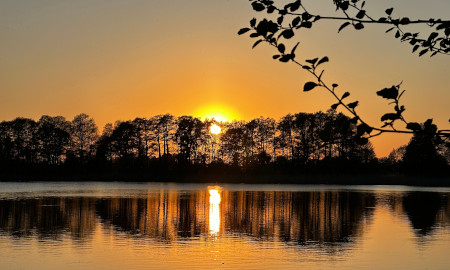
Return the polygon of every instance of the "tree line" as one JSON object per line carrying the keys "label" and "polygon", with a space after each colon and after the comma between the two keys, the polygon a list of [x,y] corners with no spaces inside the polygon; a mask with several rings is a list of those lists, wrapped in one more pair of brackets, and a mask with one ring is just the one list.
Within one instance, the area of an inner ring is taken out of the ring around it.
{"label": "tree line", "polygon": [[[213,119],[202,120],[191,116],[176,117],[169,114],[105,124],[101,134],[93,118],[85,114],[79,114],[70,121],[61,116],[43,116],[37,121],[22,117],[0,123],[0,165],[3,169],[41,167],[91,167],[95,170],[101,168],[152,168],[163,173],[168,170],[177,170],[194,167],[201,168],[209,167],[234,169],[239,171],[266,168],[291,171],[317,170],[319,166],[338,167],[351,164],[372,164],[387,163],[394,165],[401,163],[404,157],[420,164],[420,157],[416,162],[413,151],[417,151],[417,143],[407,147],[412,148],[403,154],[397,149],[388,159],[377,160],[371,143],[362,143],[357,139],[358,127],[350,118],[331,109],[327,112],[287,114],[278,120],[262,117],[247,121],[219,122]],[[448,153],[432,145],[433,153],[427,153],[443,160]],[[215,135],[209,130],[213,124],[221,127],[221,132]],[[422,141],[414,137],[411,142]],[[350,171],[356,168],[351,166]]]}

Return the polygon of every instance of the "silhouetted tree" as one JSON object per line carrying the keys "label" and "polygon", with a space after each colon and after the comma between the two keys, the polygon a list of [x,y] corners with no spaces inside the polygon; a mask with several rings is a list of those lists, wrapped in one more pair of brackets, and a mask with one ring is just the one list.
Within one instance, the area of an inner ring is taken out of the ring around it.
{"label": "silhouetted tree", "polygon": [[125,122],[121,122],[113,131],[110,137],[110,143],[112,147],[113,151],[113,156],[123,160],[136,158],[138,155],[140,145],[139,144],[138,131],[132,121],[127,121]]}
{"label": "silhouetted tree", "polygon": [[76,158],[78,158],[83,164],[89,158],[93,156],[95,150],[94,146],[98,138],[97,129],[94,119],[83,113],[83,114],[76,115],[72,121],[71,131],[72,147],[72,151]]}
{"label": "silhouetted tree", "polygon": [[35,162],[36,156],[35,147],[33,143],[33,135],[37,128],[37,124],[34,120],[25,118],[20,118],[20,117],[8,122],[3,122],[4,129],[5,142],[7,143],[10,153],[9,155],[13,161],[14,160],[23,162],[27,163],[31,163]]}
{"label": "silhouetted tree", "polygon": [[425,132],[420,132],[415,134],[406,147],[404,156],[403,157],[403,163],[406,167],[408,173],[415,173],[420,172],[429,174],[434,172],[443,170],[447,164],[446,159],[438,153],[438,144],[439,142],[432,131],[428,132],[426,131],[431,129],[435,130],[437,128],[430,122],[432,121],[428,121],[423,124],[421,128]]}
{"label": "silhouetted tree", "polygon": [[275,129],[275,120],[271,118],[265,118],[261,117],[254,120],[256,124],[256,138],[255,143],[257,147],[258,154],[263,153],[261,152],[267,153],[271,150],[275,158],[275,150],[276,146],[274,145]]}
{"label": "silhouetted tree", "polygon": [[294,148],[293,138],[294,122],[294,116],[290,114],[289,114],[285,116],[278,122],[277,127],[278,132],[279,130],[279,135],[277,136],[278,140],[278,145],[282,152],[281,155],[287,157],[287,158],[292,160],[293,156]]}
{"label": "silhouetted tree", "polygon": [[230,125],[222,135],[221,138],[221,146],[220,150],[223,158],[236,167],[242,164],[242,159],[245,154],[245,140],[246,134],[244,128],[244,124],[241,122],[235,122]]}
{"label": "silhouetted tree", "polygon": [[175,127],[174,116],[167,114],[164,115],[158,115],[152,118],[151,120],[154,126],[153,128],[155,135],[156,145],[158,153],[158,157],[161,158],[161,143],[163,148],[163,155],[170,155],[169,147],[171,142],[173,138],[174,132]]}
{"label": "silhouetted tree", "polygon": [[406,145],[404,145],[392,150],[388,157],[388,161],[392,164],[397,164],[401,162],[402,162],[406,149]]}
{"label": "silhouetted tree", "polygon": [[142,158],[143,157],[148,158],[150,154],[150,151],[153,138],[152,129],[152,121],[144,118],[137,118],[133,120],[133,124],[137,130],[138,135],[137,133],[138,145],[139,145],[138,150],[138,156]]}
{"label": "silhouetted tree", "polygon": [[66,121],[64,117],[60,116],[56,117],[42,116],[38,123],[38,127],[33,137],[35,143],[35,147],[39,157],[39,161],[49,164],[60,164],[62,160],[66,158],[66,153],[69,147],[70,139],[70,135],[68,131],[70,130],[70,122]]}
{"label": "silhouetted tree", "polygon": [[203,124],[200,119],[189,116],[180,116],[177,121],[177,130],[175,136],[177,143],[179,151],[179,155],[182,160],[192,161],[190,160],[195,157],[203,132]]}
{"label": "silhouetted tree", "polygon": [[114,151],[112,147],[111,137],[114,129],[112,123],[108,123],[104,126],[102,134],[99,138],[96,145],[96,158],[99,160],[104,162],[107,161],[111,162],[113,159],[113,151]]}

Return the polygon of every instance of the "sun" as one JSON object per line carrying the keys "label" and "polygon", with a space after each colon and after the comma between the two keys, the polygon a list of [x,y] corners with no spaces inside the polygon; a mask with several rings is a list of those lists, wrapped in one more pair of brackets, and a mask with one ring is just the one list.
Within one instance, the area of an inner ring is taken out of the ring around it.
{"label": "sun", "polygon": [[220,133],[221,131],[221,127],[216,124],[212,124],[210,127],[210,131],[211,133],[216,135]]}

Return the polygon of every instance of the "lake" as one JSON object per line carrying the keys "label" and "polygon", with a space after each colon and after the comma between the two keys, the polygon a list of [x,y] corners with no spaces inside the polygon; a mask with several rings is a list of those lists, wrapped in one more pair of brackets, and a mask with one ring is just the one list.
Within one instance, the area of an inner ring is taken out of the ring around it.
{"label": "lake", "polygon": [[398,186],[254,185],[174,184],[143,183],[0,183],[0,269],[202,269],[450,269],[450,188],[425,188]]}

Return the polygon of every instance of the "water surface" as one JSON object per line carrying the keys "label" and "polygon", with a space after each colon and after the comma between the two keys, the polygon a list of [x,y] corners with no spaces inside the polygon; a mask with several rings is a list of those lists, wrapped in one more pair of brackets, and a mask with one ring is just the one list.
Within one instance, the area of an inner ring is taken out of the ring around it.
{"label": "water surface", "polygon": [[291,268],[296,269],[448,269],[450,265],[450,204],[448,188],[417,188],[397,186],[352,186],[250,185],[161,184],[97,183],[0,183],[0,269],[178,269],[182,268],[231,269]]}

